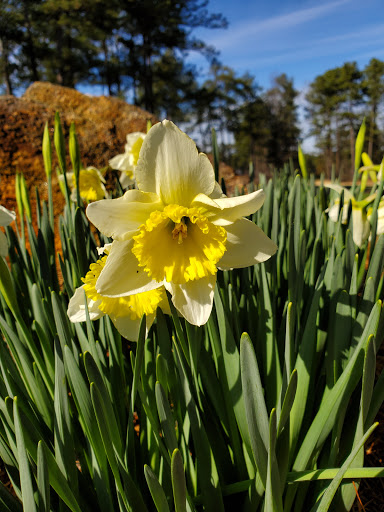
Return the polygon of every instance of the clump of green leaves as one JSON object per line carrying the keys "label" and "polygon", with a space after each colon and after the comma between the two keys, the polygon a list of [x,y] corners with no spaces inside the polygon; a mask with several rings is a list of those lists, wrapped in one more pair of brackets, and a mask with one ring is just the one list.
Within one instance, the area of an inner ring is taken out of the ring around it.
{"label": "clump of green leaves", "polygon": [[[172,318],[160,312],[147,338],[143,319],[137,345],[122,339],[107,316],[84,324],[70,324],[66,312],[69,299],[97,255],[96,247],[109,241],[91,230],[81,201],[73,203],[65,183],[66,209],[55,225],[50,195],[48,205],[37,198],[37,232],[26,210],[20,212],[31,250],[27,251],[24,234],[7,227],[10,266],[0,261],[0,327],[3,337],[0,344],[0,455],[17,498],[0,484],[0,505],[5,511],[163,511],[260,510],[281,512],[302,511],[350,510],[356,495],[352,482],[364,477],[384,476],[382,468],[363,468],[364,443],[375,427],[374,420],[384,398],[384,373],[374,382],[376,354],[384,334],[382,309],[384,253],[384,237],[358,248],[353,241],[350,223],[333,222],[328,218],[329,190],[316,185],[312,175],[303,180],[286,168],[268,180],[262,175],[259,183],[266,193],[265,205],[252,218],[279,246],[277,254],[263,265],[219,274],[212,317],[204,327],[191,326],[172,310]],[[59,162],[65,162],[63,134],[57,117],[55,127],[55,144]],[[53,233],[58,228],[63,248],[58,258],[64,284],[59,284]],[[46,131],[43,148],[47,172],[50,177],[50,141]]]}

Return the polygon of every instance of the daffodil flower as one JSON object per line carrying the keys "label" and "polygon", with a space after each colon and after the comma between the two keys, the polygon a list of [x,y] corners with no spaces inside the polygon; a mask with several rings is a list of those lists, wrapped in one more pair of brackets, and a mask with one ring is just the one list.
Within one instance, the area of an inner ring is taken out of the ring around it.
{"label": "daffodil flower", "polygon": [[109,161],[109,166],[113,169],[121,171],[120,176],[120,181],[122,188],[126,188],[130,185],[134,184],[135,175],[134,174],[139,157],[140,151],[146,134],[141,132],[134,132],[127,135],[125,148],[125,152],[116,156]]}
{"label": "daffodil flower", "polygon": [[198,153],[195,143],[171,122],[163,121],[150,129],[143,143],[135,173],[138,189],[127,191],[121,198],[99,201],[88,206],[87,215],[98,229],[113,240],[108,259],[96,283],[97,293],[110,297],[123,297],[164,286],[170,292],[174,306],[191,324],[201,325],[207,322],[211,312],[217,270],[246,267],[269,259],[277,250],[276,244],[265,235],[261,229],[245,217],[260,209],[264,201],[264,192],[260,190],[245,196],[230,198],[224,196],[219,186],[215,181],[213,168],[206,154]]}
{"label": "daffodil flower", "polygon": [[[0,205],[0,226],[6,227],[13,221],[17,218],[15,212],[11,211]],[[8,244],[6,235],[0,229],[0,256],[5,257],[8,253]]]}
{"label": "daffodil flower", "polygon": [[363,166],[359,168],[358,172],[362,175],[361,178],[361,190],[363,191],[365,190],[368,177],[370,177],[373,183],[380,181],[381,177],[380,165],[375,165],[367,153],[363,151],[362,156]]}
{"label": "daffodil flower", "polygon": [[[384,199],[382,199],[379,203],[377,213],[377,225],[376,236],[380,235],[384,233]],[[367,218],[369,222],[371,221],[372,213],[373,212],[372,208],[368,208],[367,213]]]}
{"label": "daffodil flower", "polygon": [[108,255],[103,255],[96,263],[92,263],[88,272],[82,280],[84,282],[83,286],[77,288],[69,303],[67,312],[69,319],[73,322],[82,322],[86,320],[85,304],[86,301],[91,320],[96,320],[105,315],[109,316],[120,334],[131,341],[137,341],[142,316],[146,314],[146,327],[148,332],[155,318],[157,307],[160,307],[166,313],[170,313],[165,291],[164,287],[133,295],[113,298],[100,295],[96,290],[96,282],[100,274],[106,263]]}
{"label": "daffodil flower", "polygon": [[[353,230],[352,234],[354,243],[360,248],[368,238],[370,231],[370,223],[367,217],[366,207],[375,199],[375,193],[365,199],[360,201],[357,201],[349,190],[337,184],[327,184],[325,186],[334,190],[340,195],[344,191],[344,201],[342,213],[342,223],[346,224],[348,220],[348,205],[350,201],[352,205],[352,216]],[[340,214],[340,200],[336,199],[333,205],[328,210],[328,215],[332,221],[337,222]]]}
{"label": "daffodil flower", "polygon": [[[79,190],[81,198],[85,201],[90,202],[100,200],[107,196],[107,192],[105,186],[105,180],[99,170],[92,166],[80,170],[79,179]],[[72,192],[71,197],[72,201],[76,201],[76,181],[74,172],[68,172],[66,175],[67,182]],[[64,181],[63,174],[58,177],[62,182]]]}

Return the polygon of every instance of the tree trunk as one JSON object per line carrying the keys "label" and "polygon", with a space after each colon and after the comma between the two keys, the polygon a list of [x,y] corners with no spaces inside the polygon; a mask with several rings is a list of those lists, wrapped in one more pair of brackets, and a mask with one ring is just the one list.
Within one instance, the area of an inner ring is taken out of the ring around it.
{"label": "tree trunk", "polygon": [[337,171],[340,172],[340,132],[338,122],[336,118],[336,149],[335,162],[335,166]]}
{"label": "tree trunk", "polygon": [[151,51],[151,46],[146,36],[145,36],[143,41],[144,53],[144,106],[147,111],[153,113],[154,109],[153,94],[153,79],[151,63],[152,52]]}
{"label": "tree trunk", "polygon": [[33,40],[32,33],[32,29],[29,10],[28,9],[28,4],[26,1],[24,4],[24,16],[26,21],[27,35],[27,53],[28,55],[31,74],[31,78],[34,82],[39,80],[39,76],[36,56],[35,51],[35,46]]}
{"label": "tree trunk", "polygon": [[113,96],[112,85],[111,75],[110,73],[109,66],[108,62],[109,62],[108,48],[107,46],[106,39],[103,39],[102,45],[103,49],[104,57],[104,72],[105,84],[107,87],[109,96]]}
{"label": "tree trunk", "polygon": [[56,34],[56,57],[58,60],[58,67],[56,75],[56,80],[59,85],[64,85],[64,79],[63,66],[62,57],[63,43],[62,38],[63,40],[63,35],[61,27],[60,27],[57,22],[56,27],[57,25]]}
{"label": "tree trunk", "polygon": [[9,54],[8,50],[7,43],[0,39],[0,48],[1,58],[4,76],[4,78],[6,89],[6,94],[11,95],[13,94],[13,90],[11,82],[9,66]]}

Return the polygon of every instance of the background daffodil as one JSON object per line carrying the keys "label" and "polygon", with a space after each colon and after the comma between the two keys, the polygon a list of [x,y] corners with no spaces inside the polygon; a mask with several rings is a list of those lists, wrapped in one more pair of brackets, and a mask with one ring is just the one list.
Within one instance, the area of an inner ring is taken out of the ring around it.
{"label": "background daffodil", "polygon": [[146,134],[141,132],[134,132],[127,135],[127,142],[125,146],[125,152],[114,157],[109,162],[109,164],[112,169],[121,171],[120,177],[120,181],[122,188],[126,188],[130,185],[134,184],[135,175],[134,173],[138,160],[141,147],[146,136]]}
{"label": "background daffodil", "polygon": [[166,313],[170,313],[164,287],[160,287],[154,290],[128,296],[112,298],[110,297],[104,297],[96,291],[96,282],[107,260],[107,255],[100,258],[96,263],[92,263],[88,272],[83,280],[84,285],[76,289],[76,290],[69,302],[67,314],[69,318],[73,323],[86,321],[85,303],[87,304],[89,315],[91,320],[96,320],[107,314],[111,319],[120,334],[131,341],[137,341],[142,316],[146,313],[146,325],[148,332],[155,318],[157,307],[160,307]]}
{"label": "background daffodil", "polygon": [[368,178],[369,176],[374,184],[381,179],[380,165],[375,165],[367,153],[363,152],[361,156],[363,162],[363,166],[359,168],[358,172],[361,174],[361,185],[360,187],[362,192],[365,190]]}
{"label": "background daffodil", "polygon": [[[374,194],[358,202],[349,190],[337,184],[327,184],[325,186],[334,190],[340,195],[344,191],[344,201],[342,215],[342,223],[346,224],[348,220],[348,205],[350,201],[352,205],[352,216],[353,230],[352,234],[354,243],[360,248],[368,238],[370,233],[370,223],[367,217],[366,207],[374,200],[376,195]],[[335,222],[338,220],[340,211],[340,201],[336,200],[334,204],[328,210],[328,214],[331,220]]]}
{"label": "background daffodil", "polygon": [[198,153],[195,143],[169,120],[153,126],[144,139],[135,173],[138,190],[127,191],[122,198],[96,202],[88,206],[87,215],[100,231],[114,239],[107,261],[96,283],[97,294],[112,297],[122,297],[164,286],[170,293],[176,309],[193,325],[202,325],[207,321],[211,312],[217,270],[246,267],[266,260],[274,254],[278,247],[254,223],[245,218],[261,208],[264,201],[264,193],[261,189],[246,196],[231,198],[224,196],[219,186],[215,181],[213,168],[206,154]]}
{"label": "background daffodil", "polygon": [[[79,190],[81,198],[86,202],[90,202],[100,200],[107,196],[107,192],[105,186],[105,180],[101,172],[97,168],[90,166],[85,169],[81,169],[79,175]],[[66,175],[67,182],[72,192],[71,197],[72,201],[76,201],[76,181],[74,172],[68,172]],[[60,175],[59,178],[62,182],[64,180],[63,175]]]}
{"label": "background daffodil", "polygon": [[[384,233],[384,199],[382,199],[379,203],[377,211],[377,226],[376,235],[378,236]],[[371,222],[372,214],[372,207],[367,209],[367,218],[369,222]]]}
{"label": "background daffodil", "polygon": [[[8,225],[17,218],[15,212],[11,211],[0,205],[0,226],[4,227]],[[0,229],[0,256],[5,257],[8,252],[8,244],[6,235]]]}

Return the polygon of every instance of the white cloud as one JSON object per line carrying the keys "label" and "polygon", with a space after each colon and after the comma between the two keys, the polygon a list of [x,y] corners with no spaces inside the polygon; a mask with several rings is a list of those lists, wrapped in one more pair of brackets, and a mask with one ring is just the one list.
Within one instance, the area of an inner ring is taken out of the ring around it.
{"label": "white cloud", "polygon": [[288,28],[296,27],[301,24],[317,19],[325,15],[343,5],[350,2],[352,0],[337,0],[319,6],[297,10],[289,13],[280,15],[262,20],[258,18],[234,25],[229,27],[225,34],[210,40],[210,44],[212,44],[220,50],[241,44],[246,44],[250,37],[257,35],[259,37],[271,32],[277,33]]}
{"label": "white cloud", "polygon": [[262,58],[255,54],[251,55],[247,54],[241,55],[237,61],[237,66],[244,68],[256,68],[259,70],[265,66],[269,68],[272,65],[284,64],[316,59],[335,55],[335,45],[337,42],[337,53],[340,57],[341,61],[356,60],[361,60],[366,58],[375,57],[379,58],[383,55],[384,39],[384,24],[359,33],[353,32],[338,36],[330,37],[318,40],[300,42],[293,45],[284,45],[284,51],[277,51],[264,48]]}

